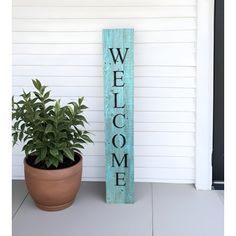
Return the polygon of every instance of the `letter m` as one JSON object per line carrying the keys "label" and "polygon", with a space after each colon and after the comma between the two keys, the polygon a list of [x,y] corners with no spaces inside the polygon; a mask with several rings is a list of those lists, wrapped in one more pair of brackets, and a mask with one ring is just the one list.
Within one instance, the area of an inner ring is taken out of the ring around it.
{"label": "letter m", "polygon": [[112,167],[115,167],[115,161],[116,163],[119,167],[123,164],[121,163],[124,162],[124,167],[128,167],[127,162],[127,153],[125,154],[124,155],[122,159],[121,160],[121,161],[118,160],[115,154],[116,153],[112,153]]}

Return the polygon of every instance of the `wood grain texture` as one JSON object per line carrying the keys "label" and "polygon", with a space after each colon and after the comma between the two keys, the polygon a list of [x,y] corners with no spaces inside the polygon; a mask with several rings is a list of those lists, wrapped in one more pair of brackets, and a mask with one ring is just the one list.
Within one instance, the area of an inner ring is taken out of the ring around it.
{"label": "wood grain texture", "polygon": [[[134,182],[133,137],[133,93],[134,95],[133,86],[134,64],[133,53],[133,29],[103,29],[103,36],[104,76],[104,106],[105,128],[105,144],[106,166],[106,201],[109,203],[134,203]],[[121,55],[124,60],[123,62],[121,56],[118,60],[114,60],[113,56],[118,54],[117,48],[120,48]],[[116,125],[114,125],[114,118],[116,114],[122,114],[124,115],[116,119]],[[116,77],[114,71],[123,71],[123,77],[121,72]],[[114,77],[121,78],[117,84]],[[113,155],[115,155],[119,162],[117,162]],[[113,50],[114,54],[112,55],[111,47]],[[117,97],[113,95],[117,93]]]}

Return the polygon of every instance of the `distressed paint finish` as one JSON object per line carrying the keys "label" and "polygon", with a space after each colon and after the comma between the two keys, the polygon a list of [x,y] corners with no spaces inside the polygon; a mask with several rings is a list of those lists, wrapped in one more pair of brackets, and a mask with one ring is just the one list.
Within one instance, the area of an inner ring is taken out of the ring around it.
{"label": "distressed paint finish", "polygon": [[[134,33],[133,29],[103,29],[103,36],[104,76],[104,106],[105,128],[105,144],[106,166],[106,201],[109,203],[134,203],[134,171],[133,148],[133,80],[134,70],[133,33]],[[115,64],[110,48],[113,48],[113,56],[118,54],[117,48],[119,48],[123,59],[126,52],[125,60],[122,62],[119,57]],[[117,80],[115,84],[119,86],[123,85],[123,87],[116,87],[114,83],[114,77],[123,77]],[[112,140],[116,134],[115,145],[119,148],[116,148],[112,142]],[[121,161],[125,154],[127,154],[127,163],[125,163],[125,157],[121,163]],[[114,160],[113,154],[115,154],[120,165]],[[122,115],[118,115],[115,121],[116,127],[114,124],[114,116],[118,114],[124,114]],[[115,97],[114,93],[118,93],[115,108]],[[116,72],[116,76],[113,73],[118,70],[125,72],[123,73]],[[118,186],[117,183],[117,172],[118,174]],[[126,142],[123,147],[125,137]]]}

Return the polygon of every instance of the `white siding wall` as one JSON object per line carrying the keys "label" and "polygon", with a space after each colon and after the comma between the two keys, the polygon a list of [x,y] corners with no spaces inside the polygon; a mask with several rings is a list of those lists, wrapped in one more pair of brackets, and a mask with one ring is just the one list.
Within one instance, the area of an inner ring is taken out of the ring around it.
{"label": "white siding wall", "polygon": [[[86,114],[90,123],[89,129],[95,134],[95,144],[87,146],[85,153],[83,178],[87,180],[103,180],[105,175],[104,160],[103,89],[102,58],[102,37],[101,32],[103,28],[130,27],[135,28],[135,79],[134,83],[135,105],[135,153],[135,181],[174,182],[195,183],[195,108],[196,62],[195,58],[196,32],[196,0],[98,0],[13,0],[13,95],[19,95],[24,87],[26,91],[32,88],[31,79],[36,78],[51,87],[53,97],[60,97],[64,103],[79,96],[85,96],[89,109]],[[21,151],[22,144],[13,148],[13,178],[23,178],[23,167],[22,163],[24,155]]]}

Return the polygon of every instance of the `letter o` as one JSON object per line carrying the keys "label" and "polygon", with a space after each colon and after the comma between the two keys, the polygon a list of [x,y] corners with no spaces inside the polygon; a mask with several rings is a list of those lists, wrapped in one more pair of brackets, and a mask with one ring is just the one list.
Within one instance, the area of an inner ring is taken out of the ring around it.
{"label": "letter o", "polygon": [[[120,134],[117,134],[113,136],[112,141],[114,147],[119,148],[123,148],[124,147],[126,143],[126,139],[124,135]],[[117,146],[115,141],[117,136],[120,135],[121,136],[123,140],[123,144],[121,146]]]}

